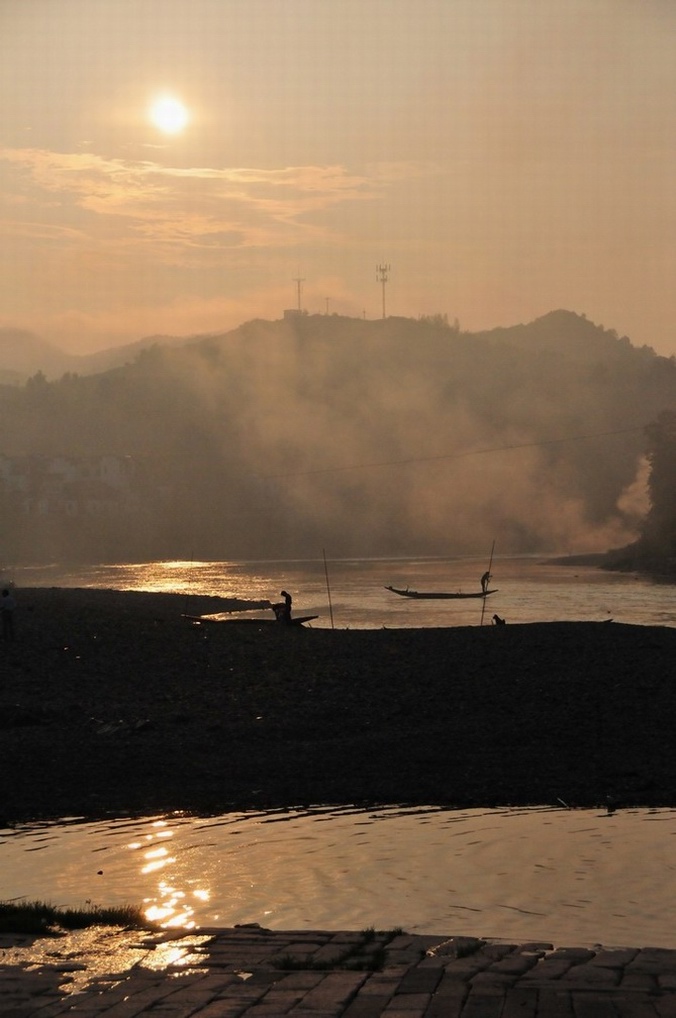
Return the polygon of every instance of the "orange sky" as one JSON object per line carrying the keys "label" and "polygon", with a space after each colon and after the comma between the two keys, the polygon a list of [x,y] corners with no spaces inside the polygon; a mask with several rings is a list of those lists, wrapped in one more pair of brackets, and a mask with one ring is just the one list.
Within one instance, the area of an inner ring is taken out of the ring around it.
{"label": "orange sky", "polygon": [[[676,354],[674,278],[676,50],[676,3],[664,0],[0,0],[0,251],[0,325],[31,329],[68,350],[86,352],[160,333],[185,335],[231,328],[250,318],[277,318],[298,299],[295,279],[302,278],[302,304],[308,311],[379,317],[383,309],[375,266],[388,262],[387,313],[408,316],[444,313],[470,331],[525,321],[557,308],[569,308],[664,354]],[[165,134],[150,118],[149,104],[161,93],[182,101],[189,117],[184,129]]]}

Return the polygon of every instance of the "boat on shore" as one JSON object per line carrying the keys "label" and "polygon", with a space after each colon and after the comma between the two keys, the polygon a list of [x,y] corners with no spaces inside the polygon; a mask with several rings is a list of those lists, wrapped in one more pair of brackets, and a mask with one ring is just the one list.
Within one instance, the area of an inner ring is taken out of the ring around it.
{"label": "boat on shore", "polygon": [[183,613],[181,617],[195,624],[236,625],[252,625],[259,626],[263,625],[288,626],[302,626],[306,623],[320,617],[316,615],[293,617],[281,623],[278,619],[246,618],[237,617],[233,618],[227,618],[212,616],[206,616],[192,615]]}
{"label": "boat on shore", "polygon": [[497,589],[490,589],[474,592],[421,592],[407,589],[399,589],[392,586],[385,586],[386,589],[400,596],[415,599],[446,599],[450,600],[461,599],[479,599],[484,598],[497,591]]}

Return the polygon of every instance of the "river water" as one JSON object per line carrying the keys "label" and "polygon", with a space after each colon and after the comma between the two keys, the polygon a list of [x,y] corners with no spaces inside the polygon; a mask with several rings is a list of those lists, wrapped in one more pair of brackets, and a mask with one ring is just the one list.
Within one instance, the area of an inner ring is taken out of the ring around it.
{"label": "river water", "polygon": [[[386,806],[368,811],[319,805],[313,810],[198,817],[181,814],[140,818],[118,817],[90,824],[78,818],[0,830],[0,899],[40,899],[67,906],[142,904],[148,915],[170,925],[193,927],[253,922],[275,929],[402,927],[409,931],[555,942],[676,947],[676,810],[569,810],[563,802],[559,808],[471,810]],[[665,626],[676,625],[676,588],[628,575],[606,573],[589,567],[556,566],[537,559],[495,559],[492,563],[494,595],[483,601],[410,601],[385,590],[388,585],[419,590],[474,591],[489,562],[473,559],[312,560],[288,562],[159,562],[69,569],[56,565],[15,570],[11,578],[20,586],[66,586],[163,591],[197,595],[277,601],[281,588],[293,592],[295,612],[320,616],[312,625],[357,628],[488,625],[494,612],[512,623],[576,619]]]}
{"label": "river water", "polygon": [[278,601],[281,588],[292,592],[296,614],[319,616],[313,627],[362,628],[479,625],[489,623],[494,613],[513,623],[560,620],[614,621],[645,625],[676,625],[676,587],[625,574],[609,573],[595,568],[553,565],[540,558],[495,558],[491,563],[493,595],[483,600],[412,601],[387,591],[386,586],[423,591],[476,591],[489,561],[467,558],[339,560],[315,559],[282,562],[197,562],[181,561],[104,565],[70,569],[60,565],[15,569],[12,577],[18,586],[66,586],[177,592],[187,595],[216,595],[229,598]]}

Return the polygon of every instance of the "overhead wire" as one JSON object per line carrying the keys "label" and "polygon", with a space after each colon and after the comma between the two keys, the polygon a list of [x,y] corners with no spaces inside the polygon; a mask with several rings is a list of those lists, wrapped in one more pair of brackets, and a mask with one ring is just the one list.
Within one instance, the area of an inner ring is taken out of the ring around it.
{"label": "overhead wire", "polygon": [[404,459],[337,465],[298,471],[287,471],[283,473],[260,475],[261,480],[274,480],[362,470],[377,469],[448,460],[456,460],[478,455],[513,451],[613,436],[644,431],[645,425],[620,429],[512,444],[429,456],[410,457]]}

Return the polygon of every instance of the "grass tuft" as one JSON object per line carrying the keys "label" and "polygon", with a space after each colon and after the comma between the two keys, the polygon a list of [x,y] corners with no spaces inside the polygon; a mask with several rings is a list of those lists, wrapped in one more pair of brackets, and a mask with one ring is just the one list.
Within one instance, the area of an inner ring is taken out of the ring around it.
{"label": "grass tuft", "polygon": [[133,906],[105,907],[90,905],[83,909],[61,908],[39,901],[17,903],[0,901],[0,933],[19,933],[55,935],[64,930],[82,929],[98,925],[117,926],[129,929],[151,929],[155,926],[146,919],[141,909]]}

